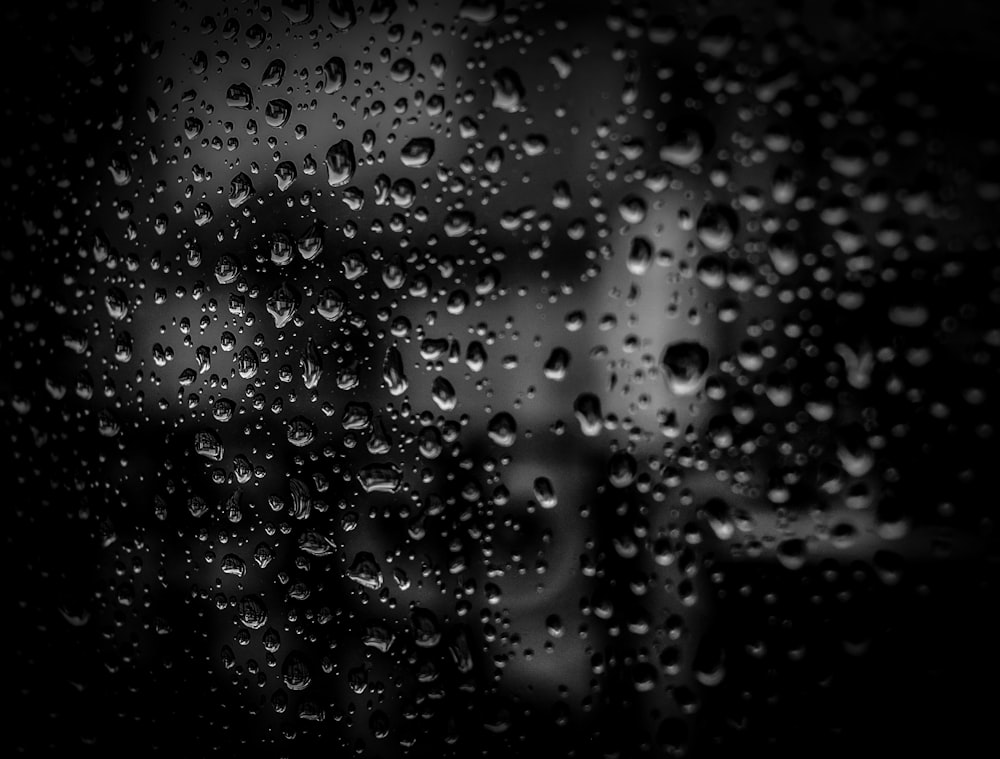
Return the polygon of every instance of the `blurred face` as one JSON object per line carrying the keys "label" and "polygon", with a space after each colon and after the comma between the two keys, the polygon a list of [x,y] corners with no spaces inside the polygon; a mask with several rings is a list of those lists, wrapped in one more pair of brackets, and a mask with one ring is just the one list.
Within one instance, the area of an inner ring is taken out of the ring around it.
{"label": "blurred face", "polygon": [[[77,675],[114,695],[115,719],[94,716],[83,738],[105,744],[141,718],[160,745],[184,745],[169,716],[199,721],[198,745],[298,753],[329,745],[391,756],[540,749],[629,756],[655,745],[675,754],[718,743],[718,734],[695,726],[704,712],[738,723],[752,706],[754,665],[780,646],[783,661],[801,661],[799,644],[769,608],[800,591],[791,576],[817,569],[837,599],[869,581],[896,584],[902,559],[923,560],[950,524],[948,551],[974,556],[982,549],[962,508],[980,461],[954,440],[990,440],[987,385],[998,340],[983,314],[983,276],[963,256],[988,244],[995,185],[969,168],[996,149],[936,122],[938,93],[885,89],[869,62],[852,18],[817,19],[784,6],[766,17],[724,15],[695,5],[661,17],[646,7],[376,2],[359,9],[348,3],[160,3],[110,23],[115,53],[63,31],[80,68],[62,118],[64,163],[42,169],[61,191],[54,207],[21,211],[29,248],[44,263],[11,280],[14,307],[43,298],[53,313],[12,342],[24,382],[9,382],[16,436],[52,434],[58,454],[17,454],[69,507],[64,535],[89,534],[85,568],[62,592],[61,617],[86,632],[73,651],[99,646],[104,671]],[[740,603],[765,617],[734,633],[726,624]],[[948,465],[933,483],[918,462],[936,449]],[[900,33],[896,17],[873,20],[874,35]],[[18,157],[19,183],[40,174],[30,157]],[[842,646],[852,654],[866,647],[852,626]],[[774,585],[751,580],[750,565],[778,575]],[[75,9],[97,30],[103,15]]]}

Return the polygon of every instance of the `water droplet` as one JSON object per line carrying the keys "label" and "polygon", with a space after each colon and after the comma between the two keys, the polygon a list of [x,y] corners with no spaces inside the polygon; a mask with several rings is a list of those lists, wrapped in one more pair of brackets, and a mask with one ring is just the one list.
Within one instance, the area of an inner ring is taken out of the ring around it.
{"label": "water droplet", "polygon": [[355,8],[355,0],[328,0],[328,17],[330,22],[337,31],[343,32],[349,30],[356,24],[357,20]]}
{"label": "water droplet", "polygon": [[418,647],[427,648],[437,646],[442,637],[439,623],[435,614],[427,608],[417,607],[410,613],[410,620],[414,635],[414,642]]}
{"label": "water droplet", "polygon": [[268,125],[275,128],[280,128],[284,126],[290,118],[291,112],[291,105],[288,101],[281,99],[271,99],[265,106],[265,120]]}
{"label": "water droplet", "polygon": [[429,459],[435,459],[439,457],[443,450],[443,446],[440,432],[434,427],[425,427],[420,433],[418,440],[418,450],[423,457]]}
{"label": "water droplet", "polygon": [[554,347],[551,352],[543,367],[543,371],[546,378],[556,381],[561,381],[565,379],[570,361],[570,354],[565,348],[559,347]]}
{"label": "water droplet", "polygon": [[345,407],[341,423],[342,427],[346,430],[357,430],[366,429],[371,423],[373,412],[371,405],[365,402],[351,401]]}
{"label": "water droplet", "polygon": [[213,461],[222,461],[224,454],[224,448],[221,440],[213,431],[206,430],[196,432],[194,440],[194,445],[196,453]]}
{"label": "water droplet", "polygon": [[775,270],[781,275],[787,276],[796,272],[799,267],[799,257],[798,246],[790,234],[780,232],[773,235],[768,246],[768,253]]}
{"label": "water droplet", "polygon": [[288,423],[286,433],[288,441],[293,445],[297,447],[304,447],[309,445],[315,440],[316,434],[316,429],[314,424],[308,419],[301,416],[297,416]]}
{"label": "water droplet", "polygon": [[229,202],[231,207],[236,208],[241,206],[254,195],[255,191],[250,177],[241,171],[231,180],[230,187]]}
{"label": "water droplet", "polygon": [[463,210],[457,210],[449,213],[445,220],[444,229],[446,236],[453,238],[462,237],[470,232],[475,223],[475,216],[471,212]]}
{"label": "water droplet", "polygon": [[703,53],[715,59],[722,59],[729,55],[735,46],[742,29],[742,25],[740,19],[734,15],[721,15],[710,20],[703,29],[698,39],[698,50]]}
{"label": "water droplet", "polygon": [[298,309],[300,300],[298,295],[286,281],[271,294],[266,303],[267,312],[273,317],[276,328],[283,328],[292,321]]}
{"label": "water droplet", "polygon": [[306,350],[300,358],[300,363],[302,370],[303,382],[306,388],[311,389],[317,386],[322,375],[322,360],[319,352],[314,340],[309,337]]}
{"label": "water droplet", "polygon": [[113,181],[116,186],[125,186],[131,181],[132,175],[132,166],[128,158],[123,153],[115,153],[111,158],[109,168]]}
{"label": "water droplet", "polygon": [[497,18],[503,9],[503,4],[502,0],[462,0],[459,10],[459,18],[483,25],[489,24]]}
{"label": "water droplet", "polygon": [[319,293],[316,308],[318,314],[327,321],[334,322],[341,318],[346,310],[346,297],[343,292],[332,286],[324,287]]}
{"label": "water droplet", "polygon": [[406,58],[397,58],[390,67],[390,78],[393,82],[400,83],[404,83],[410,80],[415,72],[415,67],[412,61]]}
{"label": "water droplet", "polygon": [[335,542],[330,538],[314,530],[306,530],[299,536],[298,543],[299,549],[308,554],[319,557],[332,556],[336,548]]}
{"label": "water droplet", "polygon": [[253,99],[250,87],[244,83],[237,83],[230,86],[227,91],[226,98],[226,104],[230,107],[245,110],[252,110],[253,106]]}
{"label": "water droplet", "polygon": [[599,398],[591,393],[581,393],[574,402],[574,412],[579,423],[581,432],[586,436],[591,437],[599,435],[603,429],[603,417]]}
{"label": "water droplet", "polygon": [[347,577],[363,587],[372,590],[380,590],[383,584],[383,576],[382,571],[373,554],[365,551],[360,551],[356,555],[350,567],[347,571]]}
{"label": "water droplet", "polygon": [[707,370],[709,361],[709,352],[701,343],[693,341],[679,341],[666,346],[661,361],[667,386],[674,394],[680,396],[691,395],[697,392]]}
{"label": "water droplet", "polygon": [[252,595],[242,597],[238,605],[238,613],[239,621],[245,626],[250,629],[261,629],[267,622],[268,616],[266,607],[258,596]]}
{"label": "water droplet", "polygon": [[710,527],[718,540],[729,540],[735,535],[736,527],[729,504],[720,498],[711,498],[704,504],[703,511]]}
{"label": "water droplet", "polygon": [[383,362],[382,373],[383,380],[391,395],[398,396],[405,393],[408,387],[408,381],[405,374],[402,357],[399,351],[396,347],[392,346],[387,349]]}
{"label": "water droplet", "polygon": [[805,541],[799,538],[788,538],[780,542],[777,547],[775,555],[781,565],[789,569],[795,570],[800,569],[806,564],[807,558],[807,546]]}
{"label": "water droplet", "polygon": [[647,207],[645,201],[640,197],[633,194],[628,194],[619,203],[618,209],[621,216],[624,221],[629,224],[640,224],[645,220],[647,212]]}
{"label": "water droplet", "polygon": [[284,192],[288,190],[297,178],[297,170],[294,164],[290,161],[284,161],[275,166],[274,175],[279,191]]}
{"label": "water droplet", "polygon": [[435,149],[435,144],[433,139],[420,137],[411,140],[401,149],[400,158],[404,166],[411,168],[419,168],[428,164],[433,156]]}
{"label": "water droplet", "polygon": [[106,293],[105,298],[105,305],[109,316],[117,321],[125,320],[129,313],[129,302],[128,298],[122,290],[116,287],[110,287]]}
{"label": "water droplet", "polygon": [[929,315],[929,310],[924,304],[918,303],[907,303],[894,305],[889,309],[889,318],[892,323],[898,326],[914,328],[922,326],[928,321]]}
{"label": "water droplet", "polygon": [[386,24],[397,9],[396,0],[373,0],[369,10],[369,19],[372,24]]}
{"label": "water droplet", "polygon": [[219,284],[225,285],[230,284],[236,281],[240,275],[241,269],[240,263],[234,256],[227,254],[223,254],[217,259],[214,271],[215,276]]}
{"label": "water droplet", "polygon": [[522,106],[525,91],[519,75],[511,69],[505,67],[496,71],[492,79],[493,93],[492,106],[510,113],[516,113]]}
{"label": "water droplet", "polygon": [[403,479],[401,470],[393,464],[370,464],[360,469],[357,474],[357,479],[366,493],[379,492],[395,493],[401,488]]}
{"label": "water droplet", "polygon": [[734,240],[738,224],[737,216],[731,208],[717,204],[706,204],[702,209],[699,215],[696,228],[699,241],[709,250],[713,252],[723,252],[730,248]]}
{"label": "water droplet", "polygon": [[627,265],[628,271],[634,275],[639,276],[645,275],[650,266],[653,259],[653,247],[649,240],[641,236],[637,236],[632,240],[627,261]]}
{"label": "water droplet", "polygon": [[342,58],[334,56],[328,59],[323,67],[324,81],[324,90],[325,94],[333,94],[342,89],[346,81],[346,65]]}
{"label": "water droplet", "polygon": [[442,411],[453,411],[457,404],[457,395],[453,386],[446,378],[438,376],[433,380],[431,391],[433,400]]}
{"label": "water droplet", "polygon": [[505,447],[510,447],[515,443],[517,430],[516,422],[513,416],[506,412],[501,412],[492,417],[487,426],[487,433],[490,439],[496,444]]}
{"label": "water droplet", "polygon": [[343,139],[333,144],[328,150],[325,159],[328,175],[328,183],[333,187],[338,187],[348,184],[352,179],[356,170],[356,162],[353,144],[348,139]]}
{"label": "water droplet", "polygon": [[553,508],[559,503],[554,489],[550,480],[546,477],[537,477],[533,483],[533,491],[534,497],[541,507],[547,509]]}
{"label": "water droplet", "polygon": [[324,249],[325,223],[321,220],[315,220],[303,233],[297,241],[297,246],[300,256],[307,261],[315,259]]}
{"label": "water droplet", "polygon": [[634,457],[630,454],[624,451],[618,451],[610,457],[608,467],[608,478],[613,487],[622,488],[626,487],[634,481],[638,469],[638,465]]}
{"label": "water droplet", "polygon": [[696,270],[699,281],[707,287],[714,290],[719,289],[726,285],[727,277],[727,266],[724,259],[715,256],[705,255],[700,258]]}
{"label": "water droplet", "polygon": [[710,148],[713,141],[713,131],[708,122],[699,117],[682,116],[671,121],[664,134],[659,149],[659,159],[682,168],[689,168],[700,160]]}
{"label": "water droplet", "polygon": [[253,379],[257,375],[259,368],[259,358],[256,352],[251,346],[247,345],[236,355],[237,371],[241,379]]}
{"label": "water droplet", "polygon": [[284,77],[286,68],[285,62],[281,59],[273,59],[267,65],[262,75],[261,84],[265,86],[280,86]]}
{"label": "water droplet", "polygon": [[304,657],[300,654],[296,652],[292,652],[286,657],[282,667],[282,678],[285,685],[290,691],[302,691],[309,687],[312,681],[312,677],[307,663]]}

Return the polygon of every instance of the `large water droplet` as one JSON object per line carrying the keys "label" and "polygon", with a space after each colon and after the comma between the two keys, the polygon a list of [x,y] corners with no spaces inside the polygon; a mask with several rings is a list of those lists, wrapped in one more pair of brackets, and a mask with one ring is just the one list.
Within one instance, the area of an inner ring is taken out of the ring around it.
{"label": "large water droplet", "polygon": [[296,691],[302,691],[309,687],[312,681],[311,673],[308,665],[302,655],[296,652],[292,652],[286,658],[282,666],[282,678],[285,685],[289,690]]}
{"label": "large water droplet", "polygon": [[224,448],[221,440],[213,431],[206,430],[196,432],[194,440],[194,445],[196,453],[213,461],[222,461],[224,454]]}
{"label": "large water droplet", "polygon": [[702,209],[698,217],[696,230],[699,241],[708,249],[713,252],[722,252],[731,247],[736,234],[738,222],[736,214],[730,207],[718,204],[706,204]]}
{"label": "large water droplet", "polygon": [[273,292],[267,301],[266,306],[268,312],[273,317],[275,326],[280,329],[291,322],[297,312],[300,300],[297,293],[286,281]]}
{"label": "large water droplet", "polygon": [[284,77],[286,68],[285,62],[281,59],[273,59],[267,65],[262,75],[261,84],[265,86],[280,86]]}
{"label": "large water droplet", "polygon": [[581,432],[586,436],[591,437],[599,435],[603,429],[604,422],[599,398],[591,393],[581,393],[574,402],[574,412],[579,423]]}
{"label": "large water droplet", "polygon": [[290,161],[281,161],[275,168],[274,175],[279,191],[283,192],[289,189],[297,178],[297,170],[294,164]]}
{"label": "large water droplet", "polygon": [[325,159],[328,175],[328,183],[333,187],[338,187],[348,184],[352,179],[356,170],[356,162],[353,144],[348,139],[343,139],[333,144],[328,150]]}
{"label": "large water droplet", "polygon": [[253,106],[253,101],[252,92],[249,86],[244,83],[236,83],[229,87],[226,94],[226,102],[229,107],[245,110],[252,110]]}
{"label": "large water droplet", "polygon": [[265,106],[265,119],[268,125],[275,128],[280,128],[284,126],[290,118],[292,109],[291,105],[288,101],[281,99],[271,99]]}
{"label": "large water droplet", "polygon": [[230,187],[229,202],[231,207],[236,208],[241,206],[254,195],[255,191],[250,177],[241,171],[231,180]]}
{"label": "large water droplet", "polygon": [[319,292],[316,307],[317,313],[326,320],[332,322],[336,321],[342,317],[346,310],[346,297],[344,293],[337,288],[330,286],[324,288]]}
{"label": "large water droplet", "polygon": [[300,359],[303,381],[305,387],[311,389],[317,386],[322,375],[322,360],[319,352],[314,340],[309,338],[307,344],[307,348]]}
{"label": "large water droplet", "polygon": [[342,58],[334,56],[328,59],[323,67],[324,81],[324,92],[327,94],[333,94],[339,91],[344,85],[346,81],[346,65]]}
{"label": "large water droplet", "polygon": [[406,166],[410,168],[418,168],[427,165],[430,161],[434,154],[435,148],[435,144],[433,139],[420,137],[410,140],[402,149],[400,154],[401,162]]}
{"label": "large water droplet", "polygon": [[459,10],[459,18],[483,25],[488,24],[495,20],[503,10],[503,0],[462,0]]}
{"label": "large water droplet", "polygon": [[667,386],[674,394],[680,396],[691,395],[697,392],[707,370],[709,361],[709,352],[701,343],[693,341],[679,341],[666,346],[661,361]]}
{"label": "large water droplet", "polygon": [[297,447],[304,447],[309,445],[315,440],[316,434],[316,428],[312,421],[302,416],[298,416],[288,422],[286,433],[287,438],[290,443]]}
{"label": "large water droplet", "polygon": [[365,588],[372,590],[379,590],[383,584],[383,576],[382,571],[373,554],[366,551],[361,551],[356,554],[351,566],[347,571],[347,577]]}
{"label": "large water droplet", "polygon": [[304,552],[314,556],[321,557],[329,556],[333,554],[336,548],[335,542],[328,537],[314,530],[306,530],[300,536],[298,540],[298,547]]}
{"label": "large water droplet", "polygon": [[492,82],[493,90],[492,106],[511,113],[516,113],[521,107],[525,92],[522,82],[518,74],[510,68],[501,68],[495,72]]}
{"label": "large water droplet", "polygon": [[439,376],[433,380],[431,391],[433,400],[442,411],[449,411],[454,409],[457,404],[457,397],[455,389],[447,379]]}
{"label": "large water droplet", "polygon": [[357,479],[366,493],[377,492],[393,493],[398,491],[402,485],[403,478],[401,470],[393,464],[372,464],[361,468],[357,474]]}
{"label": "large water droplet", "polygon": [[558,499],[553,485],[548,477],[537,477],[533,483],[533,494],[535,499],[542,508],[549,509],[554,508],[558,503]]}
{"label": "large water droplet", "polygon": [[513,416],[506,412],[500,412],[493,417],[489,422],[487,428],[487,433],[490,439],[496,444],[505,447],[509,447],[513,445],[516,440],[516,435],[517,429],[516,422]]}
{"label": "large water droplet", "polygon": [[357,22],[356,10],[355,9],[356,0],[328,0],[328,17],[330,22],[337,31],[343,32],[352,28]]}
{"label": "large water droplet", "polygon": [[399,351],[396,347],[392,346],[387,349],[384,359],[382,369],[382,374],[383,380],[390,393],[395,396],[405,393],[408,387],[408,381],[405,374],[402,357]]}
{"label": "large water droplet", "polygon": [[266,624],[268,617],[266,607],[259,597],[254,595],[249,595],[242,598],[238,605],[238,613],[239,621],[245,626],[250,629],[259,629]]}
{"label": "large water droplet", "polygon": [[318,256],[324,249],[324,237],[326,226],[323,221],[317,219],[306,229],[297,241],[297,247],[301,257],[305,260],[312,260]]}

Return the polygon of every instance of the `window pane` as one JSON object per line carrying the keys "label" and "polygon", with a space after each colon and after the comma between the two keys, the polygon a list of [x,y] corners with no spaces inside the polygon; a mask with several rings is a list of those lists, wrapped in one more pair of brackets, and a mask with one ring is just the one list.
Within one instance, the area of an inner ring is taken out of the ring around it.
{"label": "window pane", "polygon": [[365,1],[171,2],[22,4],[4,10],[3,279],[0,416],[10,441],[6,479],[14,700],[12,746],[26,754],[148,748],[172,755],[311,756],[322,750],[366,756],[703,756],[941,750],[980,745],[995,701],[977,686],[998,672],[992,604],[997,556],[988,479],[996,456],[998,164],[995,11],[982,4],[647,3]]}

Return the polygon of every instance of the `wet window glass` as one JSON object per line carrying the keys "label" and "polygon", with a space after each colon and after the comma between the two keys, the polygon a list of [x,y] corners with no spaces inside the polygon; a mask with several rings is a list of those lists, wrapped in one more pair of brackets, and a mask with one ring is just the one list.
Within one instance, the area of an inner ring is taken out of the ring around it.
{"label": "wet window glass", "polygon": [[270,2],[66,0],[4,7],[0,267],[0,415],[4,444],[8,736],[15,754],[313,757],[689,757],[981,753],[995,712],[997,548],[993,491],[1000,354],[998,11],[974,2],[554,2],[499,0],[276,0]]}

